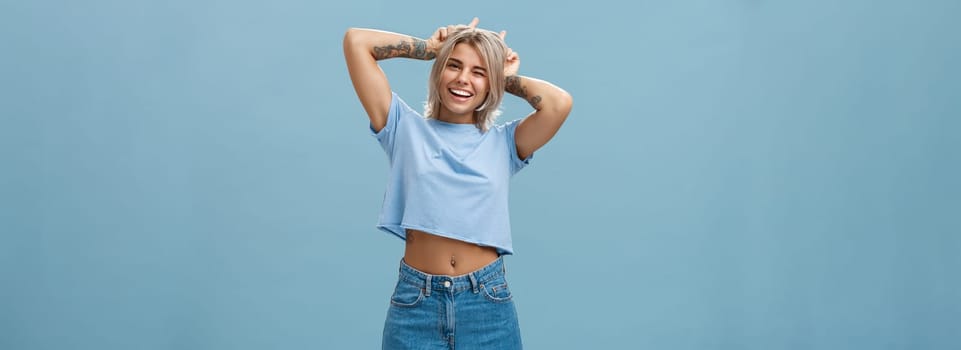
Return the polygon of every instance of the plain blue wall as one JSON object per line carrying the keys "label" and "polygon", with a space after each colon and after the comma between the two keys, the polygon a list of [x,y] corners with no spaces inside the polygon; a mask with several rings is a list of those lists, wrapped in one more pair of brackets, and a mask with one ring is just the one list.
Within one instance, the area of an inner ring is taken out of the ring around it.
{"label": "plain blue wall", "polygon": [[[522,55],[521,73],[555,82],[575,96],[575,108],[564,128],[513,181],[511,204],[516,254],[507,259],[525,343],[530,349],[960,349],[961,343],[961,78],[960,1],[644,1],[526,2],[306,1],[6,1],[0,7],[0,349],[376,349],[403,244],[374,228],[386,179],[386,157],[368,132],[366,117],[352,90],[343,61],[340,41],[348,26],[372,27],[427,37],[436,27],[480,17],[482,27],[509,30],[508,43]],[[424,100],[429,63],[396,59],[382,63],[396,91],[414,105]],[[530,107],[510,96],[501,121],[523,117]]]}

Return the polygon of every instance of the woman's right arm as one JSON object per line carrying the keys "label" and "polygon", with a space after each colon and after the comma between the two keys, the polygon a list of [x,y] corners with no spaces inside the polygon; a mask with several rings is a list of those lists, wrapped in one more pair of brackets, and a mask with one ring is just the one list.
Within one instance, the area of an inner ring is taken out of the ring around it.
{"label": "woman's right arm", "polygon": [[428,60],[435,58],[437,45],[432,42],[433,38],[425,40],[410,36],[378,30],[352,28],[346,31],[344,38],[344,52],[348,70],[356,93],[370,120],[371,125],[375,132],[379,132],[386,124],[391,98],[391,91],[385,74],[377,63],[378,60],[400,57]]}

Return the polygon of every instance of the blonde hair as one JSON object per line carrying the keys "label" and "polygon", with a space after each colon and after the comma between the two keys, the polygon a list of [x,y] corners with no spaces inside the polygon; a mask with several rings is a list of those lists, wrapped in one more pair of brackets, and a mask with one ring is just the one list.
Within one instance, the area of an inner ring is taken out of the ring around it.
{"label": "blonde hair", "polygon": [[485,132],[492,125],[501,112],[499,109],[505,90],[504,63],[506,59],[507,45],[499,35],[489,30],[470,28],[464,28],[449,34],[439,51],[433,64],[428,81],[428,98],[425,104],[425,116],[430,119],[437,119],[441,106],[440,91],[438,87],[442,73],[455,46],[461,43],[469,44],[476,48],[486,65],[489,90],[484,101],[473,113],[474,126]]}

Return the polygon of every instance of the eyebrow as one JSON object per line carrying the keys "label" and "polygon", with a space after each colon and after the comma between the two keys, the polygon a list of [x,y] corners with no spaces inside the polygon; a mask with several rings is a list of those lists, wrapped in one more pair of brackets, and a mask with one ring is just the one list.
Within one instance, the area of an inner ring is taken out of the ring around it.
{"label": "eyebrow", "polygon": [[[460,60],[456,58],[450,57],[448,59],[449,62],[452,61],[458,64],[463,65],[465,64]],[[476,66],[471,69],[476,70],[480,70],[486,73],[486,68],[480,66]]]}

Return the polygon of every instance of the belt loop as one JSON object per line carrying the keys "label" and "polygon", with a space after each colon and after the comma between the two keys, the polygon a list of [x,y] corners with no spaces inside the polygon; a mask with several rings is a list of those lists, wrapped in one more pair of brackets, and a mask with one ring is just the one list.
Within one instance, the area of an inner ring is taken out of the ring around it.
{"label": "belt loop", "polygon": [[478,293],[478,285],[476,277],[474,272],[472,272],[468,274],[468,276],[470,280],[471,286],[472,284],[473,293]]}
{"label": "belt loop", "polygon": [[430,297],[431,290],[432,288],[431,275],[427,273],[426,278],[425,297]]}

